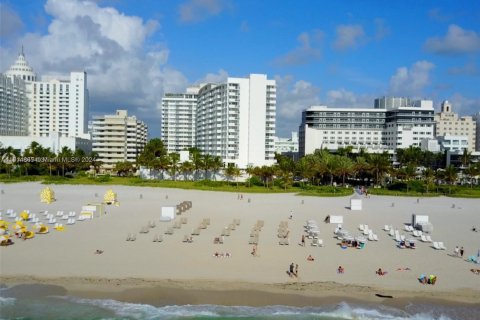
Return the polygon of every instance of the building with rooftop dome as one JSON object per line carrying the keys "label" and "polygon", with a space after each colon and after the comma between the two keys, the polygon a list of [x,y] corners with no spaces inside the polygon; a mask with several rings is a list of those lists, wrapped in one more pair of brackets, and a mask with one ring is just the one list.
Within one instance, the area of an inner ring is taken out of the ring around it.
{"label": "building with rooftop dome", "polygon": [[[48,76],[38,80],[36,74],[26,59],[22,46],[22,50],[13,65],[2,75],[21,86],[23,82],[28,103],[28,135],[35,137],[47,137],[52,133],[57,133],[61,137],[73,137],[88,138],[87,127],[89,98],[88,100],[87,77],[86,72],[71,72],[69,76]],[[2,110],[11,110],[19,108],[20,103],[12,104],[13,98],[10,99],[6,98],[2,100]],[[3,120],[12,118],[4,117],[0,119],[0,127],[3,127],[8,120]],[[1,134],[3,135],[11,135],[11,131]],[[22,111],[15,114],[24,114],[23,108]],[[8,92],[5,88],[4,92]]]}
{"label": "building with rooftop dome", "polygon": [[27,61],[22,49],[13,65],[4,73],[0,73],[0,145],[13,148],[22,151],[28,148],[32,142],[36,142],[56,153],[64,147],[68,147],[73,150],[78,148],[87,152],[91,152],[91,142],[87,133],[88,99],[87,79],[85,72],[72,72],[66,77],[43,77],[41,81],[37,80],[37,75]]}
{"label": "building with rooftop dome", "polygon": [[454,113],[452,107],[451,102],[444,100],[441,105],[441,112],[435,115],[435,136],[440,137],[447,136],[462,136],[467,137],[468,145],[467,150],[471,152],[475,151],[476,141],[476,121],[470,116],[465,116],[461,117],[456,113]]}

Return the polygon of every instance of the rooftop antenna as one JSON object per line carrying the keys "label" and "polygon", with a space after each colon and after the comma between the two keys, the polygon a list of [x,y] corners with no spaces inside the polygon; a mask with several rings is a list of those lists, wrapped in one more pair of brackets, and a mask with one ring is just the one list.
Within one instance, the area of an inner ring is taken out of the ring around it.
{"label": "rooftop antenna", "polygon": [[21,55],[24,56],[24,47],[22,43],[21,50]]}

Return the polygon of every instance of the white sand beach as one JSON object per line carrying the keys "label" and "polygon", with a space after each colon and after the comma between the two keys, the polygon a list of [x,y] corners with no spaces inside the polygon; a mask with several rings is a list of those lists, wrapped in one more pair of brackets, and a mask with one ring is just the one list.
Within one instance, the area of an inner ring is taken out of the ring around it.
{"label": "white sand beach", "polygon": [[[464,260],[471,255],[476,255],[480,247],[480,232],[470,231],[473,225],[480,227],[480,199],[432,198],[418,198],[373,196],[363,199],[363,211],[349,211],[350,197],[331,198],[302,197],[291,194],[243,194],[243,201],[234,193],[139,187],[109,186],[85,186],[53,185],[57,201],[50,204],[40,203],[39,193],[46,186],[38,183],[1,184],[0,207],[4,216],[7,209],[13,209],[18,213],[25,209],[35,213],[45,210],[54,213],[58,210],[80,212],[81,205],[103,201],[103,194],[111,187],[118,195],[119,206],[106,206],[107,215],[89,221],[77,222],[62,232],[51,229],[49,234],[36,236],[29,240],[14,239],[15,245],[0,248],[0,281],[7,283],[19,283],[45,280],[46,283],[60,281],[63,285],[82,283],[88,285],[96,282],[113,287],[122,284],[133,287],[181,282],[182,286],[195,288],[195,283],[202,283],[209,289],[255,288],[255,282],[272,290],[290,289],[297,292],[327,295],[348,295],[354,292],[391,292],[472,302],[480,301],[480,276],[469,271],[480,266]],[[434,250],[431,243],[418,242],[416,250],[396,248],[396,242],[383,230],[384,224],[393,225],[409,238],[411,234],[403,230],[404,223],[410,223],[412,213],[428,215],[435,229],[431,235],[433,241],[442,241],[448,250]],[[344,215],[343,228],[349,230],[352,235],[360,234],[358,224],[367,224],[379,236],[379,241],[369,241],[364,249],[341,249],[333,233],[336,225],[322,223],[326,215]],[[178,204],[185,200],[192,201],[193,207],[178,217],[186,217],[188,222],[170,236],[164,233],[174,222],[159,222],[161,206]],[[312,247],[308,238],[305,247],[299,245],[307,219],[316,219],[320,228],[320,237],[324,243],[324,247]],[[250,233],[257,220],[264,220],[264,226],[259,235],[258,256],[251,256],[252,245],[248,243]],[[277,231],[280,221],[288,221],[290,245],[278,245]],[[209,218],[211,223],[199,236],[193,236],[193,243],[182,243],[185,234],[190,234],[204,218]],[[240,219],[240,225],[226,237],[223,244],[212,243],[234,219]],[[421,274],[433,274],[439,277],[435,285],[421,285],[416,278]],[[291,262],[299,265],[299,277],[289,277],[286,272]],[[450,256],[457,245],[466,248],[463,259]],[[157,224],[146,234],[139,234],[140,229],[153,220]],[[230,258],[214,258],[215,252],[232,254]],[[386,276],[379,276],[374,273],[379,267],[389,272]],[[152,242],[156,234],[163,234],[164,242]],[[136,241],[125,241],[129,233],[136,233]],[[345,274],[336,274],[339,264],[345,268]],[[307,255],[312,255],[316,261],[306,261]],[[411,271],[396,271],[407,266]],[[94,254],[96,249],[103,250],[102,254]],[[336,290],[328,291],[334,282]],[[293,209],[293,220],[288,218]],[[252,284],[242,288],[241,283]]]}

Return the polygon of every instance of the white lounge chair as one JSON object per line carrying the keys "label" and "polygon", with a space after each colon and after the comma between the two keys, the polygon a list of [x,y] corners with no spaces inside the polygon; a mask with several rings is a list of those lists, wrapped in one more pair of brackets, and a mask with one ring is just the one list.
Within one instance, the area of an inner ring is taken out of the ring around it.
{"label": "white lounge chair", "polygon": [[402,234],[400,237],[401,240],[404,241],[406,240],[406,236]]}
{"label": "white lounge chair", "polygon": [[421,235],[421,239],[419,239],[423,242],[429,242],[426,237],[425,235]]}
{"label": "white lounge chair", "polygon": [[362,224],[359,225],[359,230],[362,231],[364,230],[364,225]]}
{"label": "white lounge chair", "polygon": [[432,242],[431,236],[429,235],[427,235],[426,238],[427,242]]}
{"label": "white lounge chair", "polygon": [[439,246],[441,250],[445,250],[448,248],[445,247],[443,242],[438,242],[438,246]]}
{"label": "white lounge chair", "polygon": [[368,235],[368,240],[370,241],[374,241],[373,235],[374,234],[370,233]]}
{"label": "white lounge chair", "polygon": [[391,228],[389,232],[390,237],[391,236],[395,236],[395,232],[393,228]]}
{"label": "white lounge chair", "polygon": [[390,227],[388,225],[384,225],[384,231],[390,232],[388,231],[390,231]]}
{"label": "white lounge chair", "polygon": [[438,242],[433,242],[433,248],[437,250],[441,250],[440,246],[439,246]]}
{"label": "white lounge chair", "polygon": [[373,237],[374,241],[378,241],[379,239],[377,234],[373,234]]}

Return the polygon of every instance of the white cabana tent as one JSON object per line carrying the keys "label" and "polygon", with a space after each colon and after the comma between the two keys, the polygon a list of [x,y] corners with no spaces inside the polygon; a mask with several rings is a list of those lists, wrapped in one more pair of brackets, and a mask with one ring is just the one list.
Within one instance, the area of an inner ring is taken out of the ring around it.
{"label": "white cabana tent", "polygon": [[160,221],[170,221],[174,219],[175,218],[176,208],[175,206],[166,206],[161,208],[161,214]]}
{"label": "white cabana tent", "polygon": [[355,196],[351,198],[350,199],[350,210],[354,211],[358,211],[362,210],[362,199],[359,197]]}
{"label": "white cabana tent", "polygon": [[417,229],[429,233],[433,232],[433,226],[429,221],[429,216],[426,215],[412,214],[412,226]]}
{"label": "white cabana tent", "polygon": [[327,222],[333,224],[343,224],[343,216],[340,216],[330,215]]}

